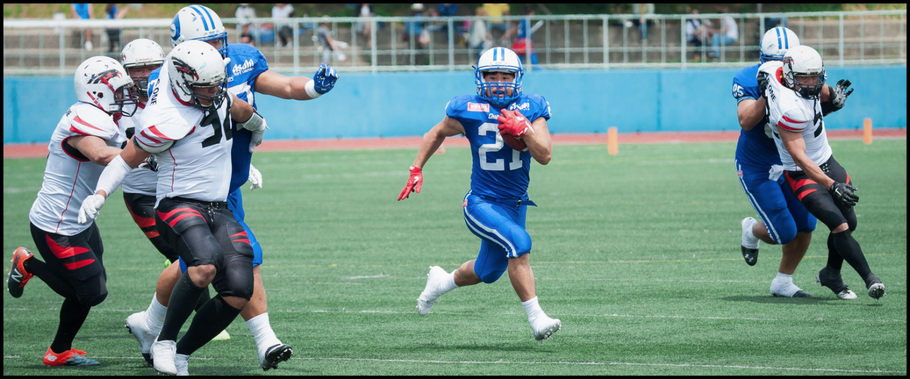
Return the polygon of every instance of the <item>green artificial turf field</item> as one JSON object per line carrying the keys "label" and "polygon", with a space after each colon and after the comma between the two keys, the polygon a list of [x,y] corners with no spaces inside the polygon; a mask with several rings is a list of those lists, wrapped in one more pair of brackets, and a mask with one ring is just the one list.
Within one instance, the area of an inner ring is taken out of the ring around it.
{"label": "green artificial turf field", "polygon": [[[859,140],[831,140],[834,153],[859,189],[857,238],[873,271],[885,282],[887,295],[877,302],[867,295],[861,278],[845,263],[842,277],[860,299],[845,302],[815,282],[815,273],[825,265],[827,228],[819,222],[811,247],[794,275],[794,282],[815,299],[774,298],[768,291],[781,259],[780,247],[762,244],[757,266],[747,266],[740,253],[740,219],[756,215],[738,182],[733,165],[734,143],[622,145],[618,156],[607,155],[607,145],[555,146],[550,165],[532,164],[529,194],[540,207],[528,209],[527,228],[534,242],[531,257],[540,304],[549,317],[562,319],[563,329],[543,343],[535,342],[524,311],[505,274],[497,283],[460,288],[440,298],[429,315],[420,318],[414,309],[430,265],[440,265],[449,272],[476,256],[480,241],[464,225],[460,204],[470,185],[471,156],[468,148],[449,147],[446,154],[432,157],[424,169],[423,192],[396,202],[417,150],[257,152],[253,163],[263,173],[264,187],[253,192],[244,186],[245,217],[266,252],[262,270],[272,327],[280,340],[294,347],[293,358],[265,375],[907,375],[907,157],[905,138],[865,145]],[[3,375],[155,375],[139,354],[137,342],[123,326],[127,315],[147,309],[164,260],[129,217],[119,192],[107,201],[98,221],[104,241],[109,295],[89,316],[73,345],[102,363],[93,367],[44,367],[40,358],[54,338],[61,299],[37,277],[31,280],[18,300],[4,293]],[[17,245],[35,250],[29,231],[28,211],[41,185],[44,159],[4,159],[4,271]],[[230,341],[213,341],[196,352],[189,361],[190,375],[260,375],[255,343],[240,317],[228,329]]]}

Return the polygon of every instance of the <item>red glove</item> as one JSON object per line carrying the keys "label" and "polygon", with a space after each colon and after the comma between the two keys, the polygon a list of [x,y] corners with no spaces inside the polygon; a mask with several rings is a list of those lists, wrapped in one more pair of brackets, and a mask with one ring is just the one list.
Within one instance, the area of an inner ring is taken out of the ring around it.
{"label": "red glove", "polygon": [[398,198],[398,201],[408,198],[411,192],[421,193],[420,192],[423,180],[422,175],[421,168],[412,166],[410,168],[410,176],[406,186],[404,188]]}
{"label": "red glove", "polygon": [[497,119],[500,123],[498,126],[501,134],[508,134],[518,139],[524,136],[529,130],[533,130],[529,121],[518,111],[502,110],[500,115]]}

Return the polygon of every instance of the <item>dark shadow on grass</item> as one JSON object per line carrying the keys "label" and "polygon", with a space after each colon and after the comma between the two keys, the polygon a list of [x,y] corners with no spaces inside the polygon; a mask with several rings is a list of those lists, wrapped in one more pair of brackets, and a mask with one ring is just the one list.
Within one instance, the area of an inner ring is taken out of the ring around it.
{"label": "dark shadow on grass", "polygon": [[[476,351],[518,351],[541,352],[541,344],[530,340],[528,344],[507,343],[495,344],[491,345],[487,344],[483,345],[471,344],[451,345],[423,344],[417,344],[422,345],[420,350],[425,351],[429,349],[436,349],[441,352],[448,351],[453,349],[457,350]],[[413,351],[412,347],[405,349],[400,349],[403,351]]]}
{"label": "dark shadow on grass", "polygon": [[746,301],[758,303],[781,304],[798,304],[802,305],[821,304],[825,302],[833,301],[839,299],[819,298],[790,298],[784,297],[762,296],[731,296],[722,298],[724,301]]}

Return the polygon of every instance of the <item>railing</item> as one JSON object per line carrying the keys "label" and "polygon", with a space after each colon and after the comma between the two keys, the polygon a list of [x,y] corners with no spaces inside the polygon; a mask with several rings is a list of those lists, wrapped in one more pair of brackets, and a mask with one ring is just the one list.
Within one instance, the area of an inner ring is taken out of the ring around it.
{"label": "railing", "polygon": [[[638,27],[626,25],[639,18],[635,15],[503,16],[514,28],[521,19],[528,19],[528,25],[543,23],[532,35],[533,50],[529,49],[524,56],[526,69],[695,68],[736,67],[757,61],[759,39],[772,19],[785,19],[788,27],[800,37],[802,44],[813,46],[821,53],[828,66],[907,64],[906,10],[881,11],[714,14],[701,14],[698,19],[710,21],[718,29],[723,17],[731,16],[736,20],[739,38],[732,45],[719,45],[717,55],[709,59],[710,42],[697,48],[686,42],[685,24],[693,15],[654,15],[648,19],[654,23],[648,27],[649,40],[644,40]],[[421,19],[431,31],[427,45],[419,44],[419,36],[406,34],[406,23],[414,19],[407,17],[337,18],[296,18],[278,21],[292,24],[292,42],[286,47],[281,47],[273,30],[267,26],[276,21],[270,18],[256,18],[251,29],[259,49],[267,58],[271,69],[277,72],[303,74],[313,72],[323,56],[314,31],[320,23],[328,22],[334,39],[344,44],[329,62],[339,71],[359,72],[446,70],[468,70],[477,59],[477,50],[465,45],[468,22],[489,21],[492,17],[426,17]],[[170,19],[80,20],[48,20],[4,19],[4,75],[39,74],[70,75],[84,59],[106,50],[108,42],[102,29],[119,27],[123,44],[139,37],[154,39],[168,52]],[[222,18],[231,42],[239,42],[240,28],[235,18]],[[92,28],[96,49],[87,52],[82,48],[83,28]],[[512,46],[514,32],[511,38],[494,40],[492,46]],[[370,24],[372,33],[366,36],[358,32],[365,21]],[[537,54],[538,64],[531,64],[532,51]],[[111,56],[118,57],[120,46]]]}

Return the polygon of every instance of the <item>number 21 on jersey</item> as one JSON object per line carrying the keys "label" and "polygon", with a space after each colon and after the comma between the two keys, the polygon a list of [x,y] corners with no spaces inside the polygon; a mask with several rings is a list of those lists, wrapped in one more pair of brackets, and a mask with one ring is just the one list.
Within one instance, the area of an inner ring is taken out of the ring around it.
{"label": "number 21 on jersey", "polygon": [[[491,163],[486,156],[487,153],[497,152],[503,149],[504,143],[498,129],[498,125],[493,123],[483,123],[478,128],[478,136],[485,136],[487,132],[492,132],[496,138],[495,143],[485,144],[481,145],[478,149],[478,153],[480,161],[481,169],[488,171],[505,171],[505,165],[504,159],[496,159]],[[523,167],[523,163],[520,157],[520,152],[516,150],[512,150],[511,160],[509,163],[509,170],[516,170]]]}

